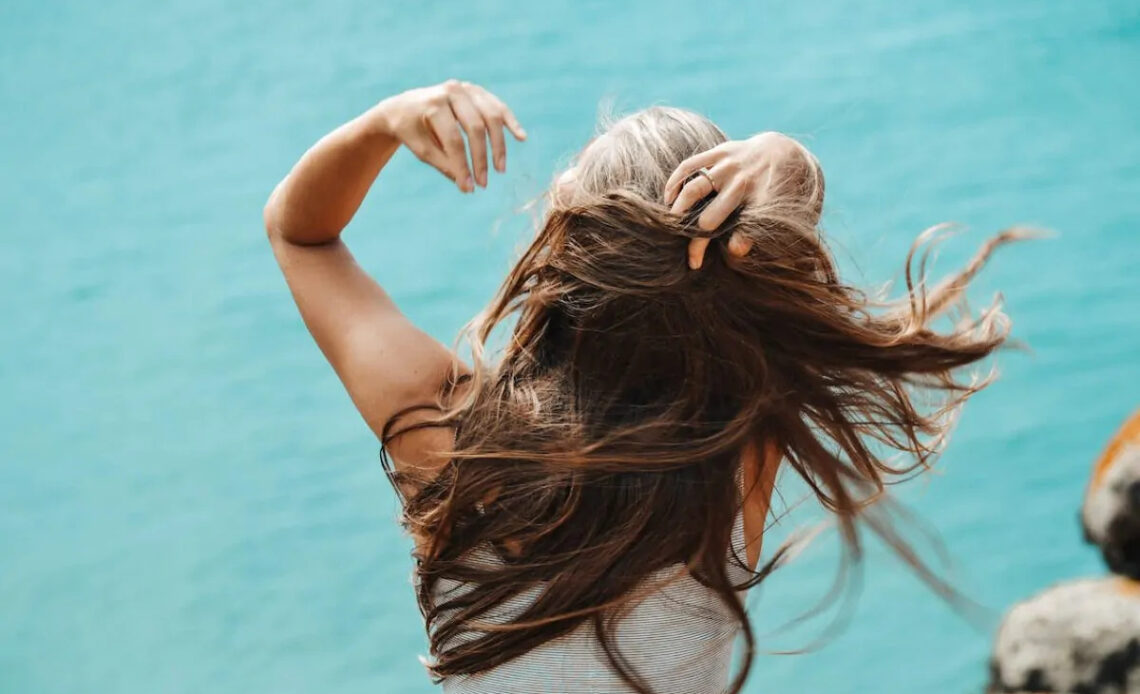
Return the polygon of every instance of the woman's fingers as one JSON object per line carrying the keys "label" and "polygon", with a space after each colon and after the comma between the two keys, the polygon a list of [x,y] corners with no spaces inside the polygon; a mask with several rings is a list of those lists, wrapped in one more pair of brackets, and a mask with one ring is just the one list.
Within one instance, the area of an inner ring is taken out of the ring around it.
{"label": "woman's fingers", "polygon": [[447,171],[463,192],[473,192],[474,185],[467,161],[466,149],[459,125],[451,108],[446,106],[430,108],[424,115],[424,122],[430,133],[443,152]]}
{"label": "woman's fingers", "polygon": [[527,136],[525,129],[519,123],[517,119],[509,107],[501,100],[496,96],[482,87],[477,85],[471,85],[472,89],[482,93],[485,97],[493,106],[500,116],[502,121],[518,141],[524,141]]}
{"label": "woman's fingers", "polygon": [[688,265],[691,270],[697,270],[703,265],[703,258],[711,239],[707,238],[695,238],[690,241],[688,248]]}
{"label": "woman's fingers", "polygon": [[745,195],[745,186],[736,181],[726,189],[719,192],[704,209],[698,219],[698,227],[705,231],[712,231],[718,228],[743,202]]}
{"label": "woman's fingers", "polygon": [[521,125],[509,107],[508,107],[500,101],[500,104],[503,111],[504,120],[508,128],[517,141],[524,141],[527,136],[525,129]]}
{"label": "woman's fingers", "polygon": [[[456,80],[449,80],[439,85],[406,92],[399,104],[394,104],[395,116],[392,123],[394,134],[421,160],[437,168],[464,192],[473,192],[476,186],[488,186],[488,158],[492,159],[497,170],[505,171],[506,149],[504,129],[508,130],[519,140],[525,139],[526,133],[510,110],[495,96],[480,86]],[[487,146],[488,138],[491,144],[490,154]]]}
{"label": "woman's fingers", "polygon": [[743,235],[741,232],[735,232],[730,238],[728,245],[729,252],[735,256],[740,257],[746,256],[751,249],[753,244],[752,240]]}
{"label": "woman's fingers", "polygon": [[470,151],[471,165],[475,180],[479,185],[485,188],[487,184],[487,125],[482,114],[465,91],[459,89],[450,95],[450,101],[454,114],[467,136],[467,144]]}
{"label": "woman's fingers", "polygon": [[715,148],[695,155],[683,161],[672,174],[666,183],[664,191],[664,204],[672,204],[676,196],[693,174],[703,167],[707,168],[713,166],[723,154]]}
{"label": "woman's fingers", "polygon": [[[687,251],[689,268],[697,271],[703,264],[703,258],[711,242],[711,238],[696,238],[691,240]],[[728,249],[731,254],[737,257],[745,257],[752,248],[752,241],[737,231],[731,237],[728,243]]]}
{"label": "woman's fingers", "polygon": [[[698,227],[705,231],[713,231],[721,225],[743,201],[744,193],[743,185],[733,184],[727,189],[718,193],[704,210],[698,220]],[[699,269],[703,264],[703,258],[712,239],[706,237],[692,239],[688,247],[688,266],[694,270]],[[744,256],[751,247],[751,242],[735,233],[729,240],[729,251],[735,255]],[[682,188],[681,197],[686,193]]]}
{"label": "woman's fingers", "polygon": [[[741,184],[730,179],[726,181],[726,169],[722,167],[713,167],[707,175],[698,173],[682,184],[671,206],[671,213],[680,215],[688,211],[700,201],[715,192],[714,196],[697,220],[698,227],[705,231],[712,231],[719,227],[743,202],[745,190]],[[688,264],[691,269],[698,269],[702,266],[705,253],[710,242],[709,238],[696,238],[691,241],[688,247]],[[702,168],[703,164],[696,167],[694,171]],[[727,186],[718,192],[714,189]],[[746,247],[741,255],[747,252]]]}
{"label": "woman's fingers", "polygon": [[698,174],[694,175],[684,183],[673,201],[670,209],[671,213],[679,215],[686,212],[707,196],[715,192],[714,182],[719,184],[717,176],[718,170],[714,169],[706,175]]}
{"label": "woman's fingers", "polygon": [[435,143],[428,143],[416,142],[408,144],[409,149],[423,162],[432,166],[438,170],[446,177],[453,182],[459,184],[451,170],[452,165],[442,150]]}
{"label": "woman's fingers", "polygon": [[468,85],[469,95],[482,114],[487,127],[487,132],[491,142],[492,158],[496,170],[502,173],[506,169],[506,142],[502,131],[504,127],[509,130],[516,139],[522,141],[527,137],[525,132],[509,108],[497,97],[485,89],[477,85]]}
{"label": "woman's fingers", "polygon": [[490,140],[492,160],[495,170],[501,173],[505,171],[506,163],[506,144],[503,132],[505,125],[503,109],[498,101],[485,91],[477,87],[473,87],[470,92],[470,96],[473,102],[479,110],[487,126],[487,133]]}

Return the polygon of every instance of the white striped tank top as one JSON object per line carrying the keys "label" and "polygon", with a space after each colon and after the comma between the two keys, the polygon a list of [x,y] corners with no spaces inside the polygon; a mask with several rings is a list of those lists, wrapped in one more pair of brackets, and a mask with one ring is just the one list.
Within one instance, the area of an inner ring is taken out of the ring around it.
{"label": "white striped tank top", "polygon": [[[646,680],[656,694],[720,694],[728,689],[733,648],[740,629],[736,619],[715,593],[686,574],[678,577],[680,567],[664,569],[646,582],[652,586],[647,595],[616,627],[618,647],[639,675]],[[615,674],[594,634],[593,626],[587,622],[571,633],[545,643],[524,654],[493,669],[472,675],[448,677],[443,683],[444,694],[629,694],[632,690]],[[488,618],[518,613],[540,594],[541,586],[532,591],[515,597]],[[742,517],[738,517],[733,536],[734,552],[742,559],[746,556]],[[749,576],[734,560],[729,560],[729,578],[739,584]],[[456,582],[441,581],[440,591],[463,590]]]}

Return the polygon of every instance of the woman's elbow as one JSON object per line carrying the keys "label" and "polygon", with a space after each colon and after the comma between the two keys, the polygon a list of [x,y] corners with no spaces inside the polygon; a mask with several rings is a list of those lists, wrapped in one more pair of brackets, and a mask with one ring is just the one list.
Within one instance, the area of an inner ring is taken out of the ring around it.
{"label": "woman's elbow", "polygon": [[263,208],[263,222],[266,233],[271,239],[279,235],[278,194],[282,184],[278,184],[270,194]]}

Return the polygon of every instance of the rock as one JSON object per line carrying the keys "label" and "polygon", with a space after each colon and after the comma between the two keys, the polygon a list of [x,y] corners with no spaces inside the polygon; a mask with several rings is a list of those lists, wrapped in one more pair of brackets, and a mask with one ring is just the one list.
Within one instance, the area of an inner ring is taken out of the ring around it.
{"label": "rock", "polygon": [[1081,512],[1081,519],[1086,539],[1099,547],[1110,571],[1140,580],[1140,412],[1136,412],[1124,425],[1110,443],[1094,468]]}
{"label": "rock", "polygon": [[1076,580],[1060,584],[1012,608],[1007,614],[998,632],[991,661],[991,678],[987,691],[991,694],[1013,692],[1041,692],[1079,694],[1140,694],[1140,582],[1121,577]]}

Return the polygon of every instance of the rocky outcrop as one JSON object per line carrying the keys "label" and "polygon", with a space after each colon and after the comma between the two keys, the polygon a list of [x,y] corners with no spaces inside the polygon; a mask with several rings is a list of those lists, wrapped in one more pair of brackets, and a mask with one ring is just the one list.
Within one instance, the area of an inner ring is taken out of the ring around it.
{"label": "rocky outcrop", "polygon": [[1061,584],[1017,605],[1008,612],[998,632],[993,653],[989,692],[1063,692],[1075,694],[1118,694],[1140,692],[1140,583],[1120,576],[1077,580]]}
{"label": "rocky outcrop", "polygon": [[1124,425],[1111,442],[1095,466],[1082,508],[1081,517],[1086,539],[1100,548],[1109,569],[1114,573],[1140,579],[1140,412]]}
{"label": "rocky outcrop", "polygon": [[1012,692],[1038,692],[1080,694],[1140,694],[1140,412],[1136,413],[1119,431],[1095,465],[1080,514],[1086,540],[1099,548],[1113,576],[1079,579],[1060,584],[1009,609],[999,629],[992,654],[988,692],[992,694]]}

